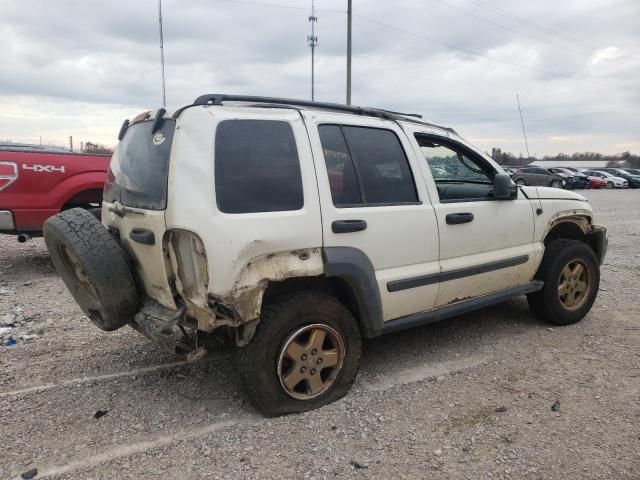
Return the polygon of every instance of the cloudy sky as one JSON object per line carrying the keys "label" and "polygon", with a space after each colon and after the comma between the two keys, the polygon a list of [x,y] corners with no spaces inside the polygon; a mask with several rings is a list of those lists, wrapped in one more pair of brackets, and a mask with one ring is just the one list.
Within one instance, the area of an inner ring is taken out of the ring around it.
{"label": "cloudy sky", "polygon": [[[515,95],[519,93],[532,155],[590,150],[609,153],[640,150],[640,0],[539,0],[532,2],[508,0],[354,0],[353,103],[423,114],[427,118],[453,127],[486,151],[495,145],[516,154],[525,153]],[[92,141],[112,146],[122,120],[161,105],[157,12],[157,0],[1,0],[0,15],[0,140],[65,144],[71,134],[75,142]],[[163,0],[167,93],[169,107],[188,103],[203,93],[237,93],[304,98],[310,97],[310,54],[306,41],[311,0]],[[343,102],[345,98],[346,0],[316,0],[319,43],[316,67],[316,100]]]}

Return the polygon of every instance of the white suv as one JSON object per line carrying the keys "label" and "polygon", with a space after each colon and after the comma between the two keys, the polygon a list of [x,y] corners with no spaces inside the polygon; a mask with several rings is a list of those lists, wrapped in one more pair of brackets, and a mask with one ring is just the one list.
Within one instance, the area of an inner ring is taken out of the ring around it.
{"label": "white suv", "polygon": [[447,128],[407,115],[376,109],[261,97],[206,95],[172,112],[147,112],[123,124],[104,192],[102,223],[82,209],[69,210],[49,219],[44,230],[46,243],[58,272],[87,316],[105,331],[128,325],[169,350],[194,355],[202,350],[203,332],[221,332],[236,346],[238,370],[250,400],[268,416],[309,410],[338,399],[349,390],[358,369],[362,339],[436,321],[526,293],[534,314],[557,325],[578,322],[590,309],[598,292],[599,270],[607,245],[605,228],[594,226],[592,209],[585,198],[569,191],[540,187],[517,187],[492,159]]}

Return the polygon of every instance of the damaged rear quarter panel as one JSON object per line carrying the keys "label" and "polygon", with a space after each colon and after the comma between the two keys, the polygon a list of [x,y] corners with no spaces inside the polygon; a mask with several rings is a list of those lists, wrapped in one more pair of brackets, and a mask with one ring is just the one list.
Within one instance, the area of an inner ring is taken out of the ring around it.
{"label": "damaged rear quarter panel", "polygon": [[264,255],[251,259],[245,265],[230,291],[212,298],[226,305],[231,305],[243,323],[259,318],[262,304],[262,299],[267,286],[270,281],[279,281],[295,277],[311,277],[323,274],[324,266],[320,247],[289,251]]}
{"label": "damaged rear quarter panel", "polygon": [[[295,276],[317,276],[323,273],[321,252],[322,240],[322,224],[313,159],[306,129],[298,112],[287,109],[264,109],[228,106],[223,109],[194,107],[184,111],[177,121],[169,173],[169,200],[166,213],[167,230],[180,229],[190,231],[201,239],[206,255],[208,281],[207,291],[209,318],[207,326],[198,318],[198,327],[209,330],[221,325],[236,325],[254,320],[259,316],[262,296],[268,282]],[[217,127],[220,122],[234,119],[273,120],[275,112],[279,121],[286,121],[292,128],[299,157],[304,201],[302,208],[294,211],[274,211],[236,214],[222,213],[217,206],[215,184],[215,140]],[[217,302],[236,310],[237,317],[215,316],[211,306]],[[309,252],[309,258],[301,259],[300,252]]]}

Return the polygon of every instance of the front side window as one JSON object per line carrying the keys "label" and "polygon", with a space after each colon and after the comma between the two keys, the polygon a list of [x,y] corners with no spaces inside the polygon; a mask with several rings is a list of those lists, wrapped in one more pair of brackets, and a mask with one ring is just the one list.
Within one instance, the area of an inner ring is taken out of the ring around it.
{"label": "front side window", "polygon": [[440,200],[445,201],[468,200],[477,200],[486,199],[492,197],[494,171],[488,164],[479,161],[460,147],[442,141],[436,137],[417,134],[416,138],[436,184]]}
{"label": "front side window", "polygon": [[342,207],[370,205],[413,204],[419,202],[411,170],[401,144],[395,133],[385,129],[339,125],[321,125],[318,129],[326,164],[334,206]]}
{"label": "front side window", "polygon": [[266,120],[224,120],[218,125],[215,140],[215,185],[218,208],[225,213],[244,213],[300,210],[303,206],[303,192],[300,165],[296,143],[291,127],[287,122]]}

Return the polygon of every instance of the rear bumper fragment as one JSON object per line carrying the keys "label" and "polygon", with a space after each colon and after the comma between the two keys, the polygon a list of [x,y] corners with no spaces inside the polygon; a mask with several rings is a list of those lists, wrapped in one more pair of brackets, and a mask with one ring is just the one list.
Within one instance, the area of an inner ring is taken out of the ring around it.
{"label": "rear bumper fragment", "polygon": [[153,300],[146,298],[140,310],[135,316],[131,326],[150,340],[159,345],[169,352],[176,353],[176,341],[175,328],[183,316],[185,310],[184,306],[177,310],[172,310],[165,307]]}

